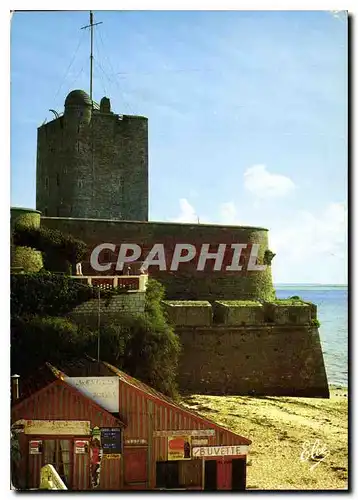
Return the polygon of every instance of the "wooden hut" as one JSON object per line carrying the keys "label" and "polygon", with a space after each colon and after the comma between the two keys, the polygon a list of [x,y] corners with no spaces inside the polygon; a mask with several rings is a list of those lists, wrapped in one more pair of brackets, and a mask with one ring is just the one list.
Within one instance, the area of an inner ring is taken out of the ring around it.
{"label": "wooden hut", "polygon": [[48,365],[40,370],[37,376],[20,383],[20,397],[12,402],[12,423],[18,437],[22,456],[19,473],[23,488],[38,488],[41,467],[49,462],[54,466],[70,490],[230,490],[244,490],[246,486],[246,459],[250,440],[238,435],[182,406],[147,385],[106,363],[86,359],[71,365],[63,366],[59,369]]}

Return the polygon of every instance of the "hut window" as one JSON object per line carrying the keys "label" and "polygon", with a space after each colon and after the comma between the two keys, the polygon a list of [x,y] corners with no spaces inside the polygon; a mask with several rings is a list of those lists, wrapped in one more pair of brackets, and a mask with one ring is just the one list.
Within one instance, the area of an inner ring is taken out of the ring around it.
{"label": "hut window", "polygon": [[52,439],[54,440],[44,440],[44,463],[53,465],[68,488],[70,487],[71,471],[71,444],[70,440]]}
{"label": "hut window", "polygon": [[44,216],[47,216],[48,214],[48,210],[46,206],[44,209]]}

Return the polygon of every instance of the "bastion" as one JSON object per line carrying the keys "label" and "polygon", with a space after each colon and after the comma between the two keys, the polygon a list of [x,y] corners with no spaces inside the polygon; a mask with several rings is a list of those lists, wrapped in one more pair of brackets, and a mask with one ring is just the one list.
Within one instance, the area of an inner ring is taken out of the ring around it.
{"label": "bastion", "polygon": [[[166,251],[167,263],[171,262],[175,243],[187,243],[199,247],[203,244],[210,244],[210,251],[215,252],[220,244],[246,244],[248,252],[252,244],[259,244],[258,263],[263,264],[265,253],[268,249],[268,231],[262,228],[235,226],[226,226],[199,224],[186,224],[159,222],[127,221],[92,219],[82,219],[42,217],[41,224],[52,229],[57,229],[81,239],[88,245],[89,251],[87,258],[81,263],[84,274],[97,274],[90,266],[90,255],[93,249],[101,243],[112,243],[116,245],[123,243],[137,243],[143,248],[142,261],[154,244],[163,243]],[[272,299],[275,294],[272,281],[271,266],[267,265],[265,271],[249,271],[243,267],[243,271],[228,271],[224,268],[232,261],[232,251],[228,248],[221,271],[214,271],[214,260],[208,260],[203,271],[197,271],[198,255],[191,262],[181,263],[177,271],[166,270],[161,272],[156,265],[149,268],[149,275],[165,285],[167,299],[190,300],[245,299]],[[117,256],[115,252],[102,252],[103,262],[117,262]],[[248,254],[243,251],[242,264],[247,258]],[[105,274],[112,275],[114,270],[108,270]]]}

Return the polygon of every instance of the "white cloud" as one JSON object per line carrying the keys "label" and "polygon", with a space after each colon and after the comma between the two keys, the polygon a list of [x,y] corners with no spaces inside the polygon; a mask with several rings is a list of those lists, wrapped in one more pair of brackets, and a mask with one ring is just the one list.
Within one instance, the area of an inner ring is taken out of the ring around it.
{"label": "white cloud", "polygon": [[278,225],[273,227],[269,234],[270,248],[278,254],[273,262],[274,275],[277,282],[298,282],[347,283],[347,206],[343,203],[330,203],[319,213],[313,213],[305,211],[300,212],[283,227]]}
{"label": "white cloud", "polygon": [[198,221],[198,217],[194,208],[189,202],[187,199],[183,198],[179,200],[180,208],[180,212],[179,216],[173,219],[171,219],[171,222],[194,223],[192,222],[197,223]]}
{"label": "white cloud", "polygon": [[[347,283],[347,208],[345,203],[330,203],[317,212],[298,211],[286,218],[281,218],[281,209],[277,216],[260,211],[256,211],[249,207],[242,207],[242,211],[234,201],[229,201],[218,206],[216,210],[217,216],[211,220],[200,217],[200,222],[230,225],[249,225],[269,228],[269,248],[277,254],[272,263],[273,278],[276,283],[319,283],[342,284]],[[187,199],[182,198],[180,202],[181,211],[178,217],[171,220],[175,222],[198,223],[197,212]],[[241,214],[240,220],[237,213]]]}
{"label": "white cloud", "polygon": [[259,198],[265,198],[284,197],[291,193],[294,189],[295,185],[289,177],[279,174],[270,173],[267,169],[265,165],[255,165],[248,168],[247,169],[244,174],[244,188]]}
{"label": "white cloud", "polygon": [[238,223],[237,220],[237,209],[234,202],[233,203],[232,201],[221,204],[219,211],[220,213],[220,222],[223,224],[233,225]]}

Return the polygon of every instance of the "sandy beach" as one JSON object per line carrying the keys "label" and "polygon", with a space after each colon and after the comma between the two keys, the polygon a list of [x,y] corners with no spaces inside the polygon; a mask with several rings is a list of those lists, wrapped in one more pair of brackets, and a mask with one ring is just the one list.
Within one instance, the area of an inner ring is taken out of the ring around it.
{"label": "sandy beach", "polygon": [[348,489],[348,389],[330,386],[330,399],[278,397],[228,397],[193,395],[183,399],[183,404],[222,425],[252,440],[248,457],[247,478],[247,489],[262,490],[327,490]]}

